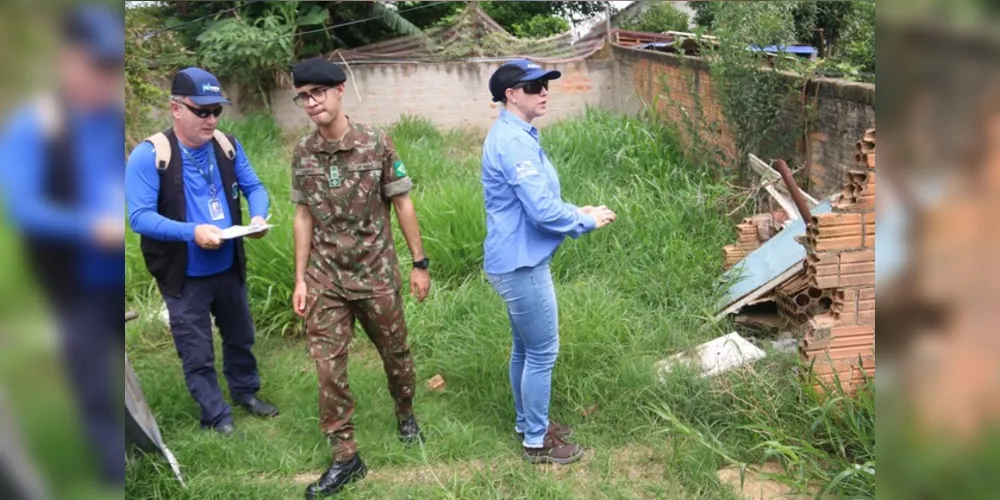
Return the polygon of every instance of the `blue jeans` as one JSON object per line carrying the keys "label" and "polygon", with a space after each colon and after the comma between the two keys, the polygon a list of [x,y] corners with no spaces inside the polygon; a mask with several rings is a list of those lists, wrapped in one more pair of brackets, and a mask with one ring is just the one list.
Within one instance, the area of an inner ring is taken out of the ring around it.
{"label": "blue jeans", "polygon": [[540,448],[549,425],[549,410],[552,372],[559,352],[558,313],[555,292],[548,261],[532,268],[522,268],[512,272],[498,275],[488,275],[490,283],[505,302],[512,331],[513,343],[509,372],[516,414],[516,429],[524,434],[524,447]]}

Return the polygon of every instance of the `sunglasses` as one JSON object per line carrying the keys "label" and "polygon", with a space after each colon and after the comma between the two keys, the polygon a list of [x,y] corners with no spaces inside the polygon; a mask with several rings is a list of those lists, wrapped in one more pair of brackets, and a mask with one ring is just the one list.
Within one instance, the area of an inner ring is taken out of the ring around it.
{"label": "sunglasses", "polygon": [[186,103],[181,101],[177,101],[178,103],[183,105],[189,110],[196,116],[202,119],[206,119],[210,116],[219,117],[223,111],[223,107],[221,106],[210,108],[200,108],[191,106]]}
{"label": "sunglasses", "polygon": [[527,82],[522,82],[517,84],[512,88],[522,88],[526,94],[531,94],[536,95],[541,93],[543,89],[548,91],[549,81],[544,79],[540,80],[535,80]]}

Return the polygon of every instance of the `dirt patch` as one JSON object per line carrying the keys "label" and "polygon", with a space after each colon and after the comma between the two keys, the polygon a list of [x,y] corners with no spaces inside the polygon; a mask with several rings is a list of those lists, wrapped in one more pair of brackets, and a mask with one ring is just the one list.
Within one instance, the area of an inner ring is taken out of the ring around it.
{"label": "dirt patch", "polygon": [[792,488],[767,477],[763,474],[780,474],[784,472],[778,463],[768,462],[762,467],[755,469],[748,468],[745,474],[745,478],[741,489],[739,468],[734,467],[717,470],[718,479],[723,483],[730,486],[738,495],[747,500],[807,499],[812,497],[808,495],[794,493]]}
{"label": "dirt patch", "polygon": [[[551,473],[561,480],[566,480],[571,482],[578,498],[594,497],[596,490],[605,482],[605,478],[610,478],[620,491],[628,491],[628,498],[656,498],[656,495],[643,491],[644,487],[653,484],[662,487],[669,487],[663,481],[664,465],[655,449],[650,447],[633,445],[620,448],[613,451],[608,463],[595,458],[593,450],[588,449],[579,463],[566,466],[553,464],[539,465],[541,469]],[[675,498],[683,496],[681,490],[675,489],[676,494],[670,496]]]}
{"label": "dirt patch", "polygon": [[324,471],[317,471],[312,473],[299,474],[292,477],[291,482],[296,485],[301,486],[305,486],[319,479],[320,475],[322,475]]}
{"label": "dirt patch", "polygon": [[[461,482],[472,481],[478,473],[500,472],[522,464],[519,455],[514,454],[493,461],[475,460],[408,467],[370,469],[366,481],[392,485],[439,486],[445,488],[457,479]],[[621,486],[633,493],[633,498],[654,498],[638,490],[645,484],[662,482],[663,466],[652,448],[631,446],[615,450],[611,458],[611,469],[606,475],[622,482]],[[559,479],[572,482],[581,499],[589,496],[605,474],[605,463],[595,461],[593,450],[588,450],[580,462],[567,466],[552,464],[536,465],[539,471],[552,474]],[[304,486],[316,480],[324,471],[317,471],[292,476],[291,482],[298,486]],[[598,474],[594,467],[601,468]]]}
{"label": "dirt patch", "polygon": [[[432,485],[449,483],[453,477],[457,476],[465,480],[470,480],[478,472],[486,470],[496,470],[500,468],[500,463],[488,464],[480,460],[410,467],[370,469],[365,481],[394,485]],[[318,479],[324,471],[320,470],[314,472],[298,474],[292,477],[291,482],[297,485],[306,485]]]}

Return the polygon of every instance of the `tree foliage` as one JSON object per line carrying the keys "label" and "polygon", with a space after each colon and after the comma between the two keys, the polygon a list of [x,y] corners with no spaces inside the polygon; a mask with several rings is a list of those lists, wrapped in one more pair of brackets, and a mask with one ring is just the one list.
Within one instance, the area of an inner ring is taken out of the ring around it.
{"label": "tree foliage", "polygon": [[870,75],[870,79],[874,80],[875,70],[875,2],[862,2],[853,13],[849,20],[843,36],[839,57],[858,71]]}
{"label": "tree foliage", "polygon": [[326,11],[312,18],[299,16],[297,1],[271,7],[264,15],[254,18],[239,16],[224,18],[214,23],[196,39],[199,64],[232,84],[238,85],[244,93],[248,89],[255,90],[268,108],[267,96],[276,83],[277,75],[292,64],[296,56],[293,37],[296,29],[300,24],[320,24],[326,20]]}
{"label": "tree foliage", "polygon": [[125,11],[125,57],[126,133],[125,141],[127,149],[131,148],[148,133],[150,109],[156,106],[166,105],[168,94],[155,84],[169,75],[176,69],[194,64],[195,56],[188,52],[172,32],[167,31],[154,36],[147,35],[165,28],[162,17],[157,16],[155,9],[133,8]]}
{"label": "tree foliage", "polygon": [[[801,91],[801,80],[782,74],[782,70],[792,70],[798,62],[794,58],[772,57],[762,52],[747,50],[748,46],[788,45],[795,39],[793,18],[795,5],[777,2],[727,2],[715,8],[715,30],[720,42],[711,67],[713,84],[718,86],[722,107],[737,147],[737,162],[742,164],[749,152],[766,157],[785,157],[795,150],[794,145],[802,128],[795,125],[804,118],[795,110],[796,99]],[[761,70],[769,65],[772,70]]]}
{"label": "tree foliage", "polygon": [[687,31],[689,28],[689,20],[688,15],[676,8],[672,3],[666,2],[653,2],[647,9],[633,19],[623,23],[622,28],[626,30],[658,33],[668,31]]}
{"label": "tree foliage", "polygon": [[524,22],[518,23],[513,26],[512,34],[520,38],[542,38],[565,32],[569,29],[569,22],[560,17],[552,16],[537,15]]}

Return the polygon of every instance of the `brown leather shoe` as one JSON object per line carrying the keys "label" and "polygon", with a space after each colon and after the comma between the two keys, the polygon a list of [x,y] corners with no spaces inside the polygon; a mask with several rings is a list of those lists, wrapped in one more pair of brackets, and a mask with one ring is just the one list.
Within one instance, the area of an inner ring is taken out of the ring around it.
{"label": "brown leather shoe", "polygon": [[[550,420],[548,431],[554,433],[556,437],[562,440],[565,440],[573,435],[573,429],[569,426],[556,423]],[[519,441],[523,442],[525,438],[524,432],[518,432],[514,435]]]}
{"label": "brown leather shoe", "polygon": [[580,446],[567,443],[560,439],[551,430],[545,434],[542,448],[532,448],[524,447],[524,456],[525,460],[531,463],[545,463],[568,464],[581,460],[585,450]]}

